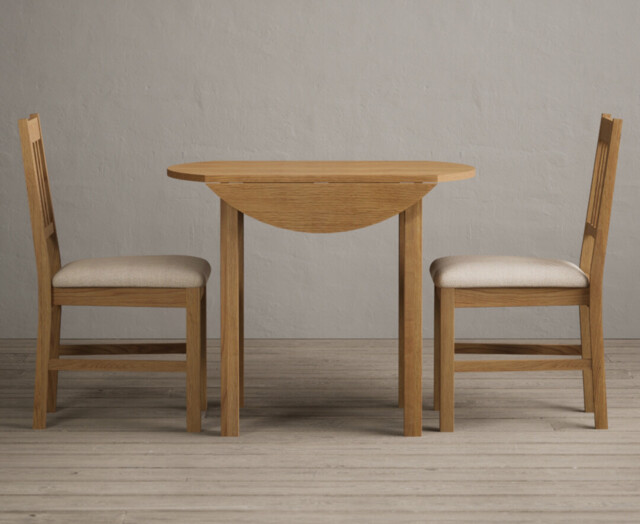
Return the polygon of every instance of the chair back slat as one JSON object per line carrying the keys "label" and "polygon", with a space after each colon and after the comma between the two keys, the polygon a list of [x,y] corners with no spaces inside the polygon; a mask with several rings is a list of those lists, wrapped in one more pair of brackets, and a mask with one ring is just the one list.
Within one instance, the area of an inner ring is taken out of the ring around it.
{"label": "chair back slat", "polygon": [[23,159],[30,211],[39,282],[40,286],[50,286],[52,277],[61,268],[60,255],[49,183],[48,173],[43,143],[39,115],[33,114],[27,119],[20,119],[19,126]]}
{"label": "chair back slat", "polygon": [[601,287],[613,196],[622,124],[622,119],[612,119],[610,114],[602,114],[595,157],[591,188],[584,232],[580,262],[580,267],[589,277],[592,286],[596,285]]}
{"label": "chair back slat", "polygon": [[46,163],[44,157],[44,152],[42,138],[40,138],[33,142],[32,146],[35,163],[35,168],[42,210],[45,229],[54,222],[53,215]]}
{"label": "chair back slat", "polygon": [[601,206],[605,171],[606,169],[609,145],[608,143],[599,140],[597,146],[593,177],[593,203],[591,207],[589,215],[586,222],[597,229],[597,225]]}

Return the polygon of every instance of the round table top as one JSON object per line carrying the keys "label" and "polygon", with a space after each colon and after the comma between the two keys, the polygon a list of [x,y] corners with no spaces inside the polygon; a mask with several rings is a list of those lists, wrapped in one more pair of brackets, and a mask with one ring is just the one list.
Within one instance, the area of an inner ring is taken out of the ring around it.
{"label": "round table top", "polygon": [[410,182],[435,184],[442,182],[464,180],[475,176],[475,168],[468,165],[444,162],[426,161],[209,161],[175,165],[168,168],[167,173],[169,177],[183,180],[210,183],[308,183],[313,182],[336,183],[371,183],[375,182],[398,183]]}

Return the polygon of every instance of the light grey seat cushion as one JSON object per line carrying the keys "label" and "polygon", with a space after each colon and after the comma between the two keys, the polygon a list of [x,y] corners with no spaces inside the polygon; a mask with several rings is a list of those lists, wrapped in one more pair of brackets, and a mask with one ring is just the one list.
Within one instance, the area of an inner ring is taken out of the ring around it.
{"label": "light grey seat cushion", "polygon": [[54,275],[52,283],[54,287],[124,287],[185,288],[205,286],[211,271],[209,263],[205,259],[189,256],[167,255],[165,256],[128,256],[108,258],[81,259],[65,265]]}
{"label": "light grey seat cushion", "polygon": [[448,288],[509,287],[559,287],[584,288],[590,284],[587,275],[576,265],[568,261],[527,257],[505,256],[450,256],[437,259],[431,264],[430,273],[436,286]]}

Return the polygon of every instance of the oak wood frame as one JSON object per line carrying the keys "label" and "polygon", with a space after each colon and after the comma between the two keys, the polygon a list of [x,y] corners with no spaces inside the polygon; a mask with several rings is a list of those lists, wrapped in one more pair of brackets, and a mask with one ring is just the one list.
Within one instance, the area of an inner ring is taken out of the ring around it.
{"label": "oak wood frame", "polygon": [[348,231],[369,226],[395,216],[409,208],[434,188],[436,184],[418,183],[336,183],[305,183],[301,182],[245,183],[211,183],[207,186],[230,206],[236,209],[241,213],[276,227],[297,231],[315,233],[332,233]]}
{"label": "oak wood frame", "polygon": [[422,200],[399,214],[399,334],[398,338],[399,372],[399,405],[404,408],[404,436],[420,436],[422,432]]}
{"label": "oak wood frame", "polygon": [[[399,214],[399,348],[399,405],[404,408],[404,436],[420,436],[422,432],[422,200],[419,196],[417,202]],[[239,408],[244,406],[244,309],[243,305],[244,241],[243,213],[221,199],[221,233],[220,237],[221,293],[221,436],[239,436]]]}
{"label": "oak wood frame", "polygon": [[465,180],[475,176],[475,168],[468,165],[446,162],[424,161],[208,161],[181,164],[168,167],[167,172],[168,176],[177,179],[211,184],[218,183],[290,183],[334,183],[341,184],[364,183],[415,183],[436,184],[449,181]]}
{"label": "oak wood frame", "polygon": [[419,435],[421,431],[421,389],[422,363],[421,288],[422,284],[421,261],[421,200],[437,183],[472,178],[476,170],[468,165],[426,161],[340,161],[336,162],[316,161],[214,161],[182,164],[168,167],[167,174],[171,178],[204,183],[220,198],[221,310],[221,430],[222,436],[237,436],[239,432],[239,408],[244,405],[243,292],[243,214],[277,227],[304,232],[329,233],[353,230],[371,225],[396,215],[400,215],[400,229],[399,402],[404,408],[404,435]]}
{"label": "oak wood frame", "polygon": [[243,247],[243,214],[222,200],[220,204],[221,217],[220,222],[221,321],[221,436],[239,436],[239,410],[244,387],[244,370],[240,362],[244,362],[243,351],[243,301],[241,297],[243,290]]}
{"label": "oak wood frame", "polygon": [[[595,429],[604,429],[608,427],[602,320],[602,283],[622,124],[622,120],[603,113],[598,137],[593,174],[579,266],[589,278],[589,286],[585,288],[435,288],[434,341],[434,409],[440,410],[440,431],[454,431],[454,372],[568,370],[581,370],[583,375],[584,408],[586,412],[594,412]],[[545,306],[579,306],[581,335],[581,345],[547,345],[454,343],[454,308],[483,307]],[[455,361],[454,354],[515,354],[581,356],[577,359],[568,358],[543,360]]]}
{"label": "oak wood frame", "polygon": [[[19,130],[30,211],[38,279],[38,331],[33,422],[33,429],[45,429],[47,412],[56,412],[58,371],[65,370],[185,372],[186,378],[187,432],[199,432],[201,428],[201,411],[206,410],[206,288],[53,288],[52,279],[61,266],[60,253],[54,216],[39,116],[32,113],[29,118],[19,120]],[[61,306],[84,306],[154,307],[185,308],[187,324],[186,344],[94,344],[60,345]],[[185,361],[165,360],[129,360],[60,358],[67,355],[172,354],[186,354]]]}

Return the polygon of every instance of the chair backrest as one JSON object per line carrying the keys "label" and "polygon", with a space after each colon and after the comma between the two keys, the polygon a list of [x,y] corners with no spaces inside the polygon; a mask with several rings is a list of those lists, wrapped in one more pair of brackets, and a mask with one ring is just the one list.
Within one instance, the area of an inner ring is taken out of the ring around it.
{"label": "chair backrest", "polygon": [[40,292],[50,290],[52,277],[60,268],[61,262],[48,176],[39,116],[33,113],[29,118],[19,120],[19,130],[22,147],[23,160],[30,211]]}
{"label": "chair backrest", "polygon": [[610,114],[602,114],[597,144],[593,174],[580,260],[580,268],[589,276],[591,287],[601,289],[612,204],[622,125],[622,119],[612,119]]}

